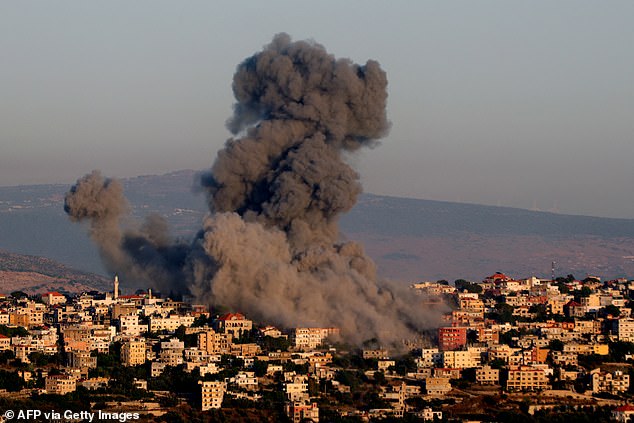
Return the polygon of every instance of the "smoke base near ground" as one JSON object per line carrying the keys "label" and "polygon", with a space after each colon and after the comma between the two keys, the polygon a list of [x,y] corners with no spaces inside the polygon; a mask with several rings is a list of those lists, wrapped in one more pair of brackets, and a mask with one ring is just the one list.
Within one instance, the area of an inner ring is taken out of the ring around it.
{"label": "smoke base near ground", "polygon": [[122,229],[122,221],[128,208],[120,184],[96,171],[80,179],[66,196],[65,210],[74,221],[90,221],[90,231],[108,268],[138,286],[153,287],[164,292],[188,292],[202,302],[224,305],[244,312],[255,319],[285,326],[336,326],[346,340],[358,344],[373,337],[386,344],[397,344],[401,339],[413,337],[438,314],[421,306],[421,299],[397,285],[377,280],[375,266],[358,243],[341,241],[337,223],[339,216],[352,208],[361,190],[358,173],[344,160],[343,155],[361,148],[374,146],[388,131],[390,125],[386,115],[387,75],[374,60],[361,65],[330,55],[321,45],[307,41],[292,41],[287,34],[279,34],[263,49],[238,65],[233,82],[233,92],[237,101],[227,127],[234,135],[219,152],[210,170],[201,177],[201,184],[207,197],[210,211],[195,239],[191,243],[176,242],[171,238],[164,220],[152,215],[136,229]]}

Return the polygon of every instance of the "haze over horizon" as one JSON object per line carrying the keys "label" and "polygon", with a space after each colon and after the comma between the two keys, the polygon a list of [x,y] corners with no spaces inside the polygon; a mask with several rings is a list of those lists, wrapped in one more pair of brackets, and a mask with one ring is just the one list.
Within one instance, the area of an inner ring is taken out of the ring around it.
{"label": "haze over horizon", "polygon": [[307,16],[305,5],[283,1],[254,4],[191,2],[181,4],[159,1],[89,3],[62,1],[53,3],[4,3],[0,5],[0,53],[4,60],[0,72],[1,114],[0,186],[51,183],[71,184],[80,175],[98,168],[107,176],[123,177],[209,167],[229,134],[224,125],[232,110],[231,80],[237,62],[259,49],[275,33],[286,31],[296,39],[313,39],[337,56],[359,61],[375,58],[388,73],[388,115],[393,129],[375,150],[351,154],[349,160],[360,173],[366,193],[558,211],[562,213],[634,218],[633,167],[634,56],[630,46],[634,32],[629,22],[634,4],[622,0],[605,4],[581,1],[572,6],[538,0],[530,3],[492,1],[484,3],[383,2],[323,2]]}

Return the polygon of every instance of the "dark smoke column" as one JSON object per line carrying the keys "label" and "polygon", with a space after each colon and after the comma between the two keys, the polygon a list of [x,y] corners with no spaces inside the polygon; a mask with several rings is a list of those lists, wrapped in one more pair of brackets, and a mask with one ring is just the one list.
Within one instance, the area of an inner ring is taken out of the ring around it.
{"label": "dark smoke column", "polygon": [[90,219],[93,236],[109,268],[136,281],[142,286],[153,286],[165,291],[188,291],[204,302],[224,305],[244,312],[260,321],[286,326],[337,326],[347,341],[358,343],[370,338],[377,338],[384,343],[398,344],[401,339],[414,336],[428,319],[417,298],[405,290],[376,279],[375,266],[357,243],[341,242],[337,225],[338,217],[353,206],[361,189],[358,174],[343,160],[343,155],[371,145],[388,132],[389,124],[386,117],[387,79],[377,62],[369,61],[364,65],[353,64],[348,59],[336,59],[320,45],[307,41],[292,42],[287,34],[279,34],[268,46],[239,65],[234,77],[233,88],[237,102],[228,126],[234,135],[219,153],[210,171],[202,180],[208,198],[210,213],[197,237],[189,244],[173,244],[162,223],[153,217],[137,230],[119,228],[121,195],[109,195],[111,182],[93,174],[78,181],[66,198],[67,211],[75,220]]}
{"label": "dark smoke column", "polygon": [[228,122],[229,129],[242,137],[229,139],[204,181],[208,194],[210,209],[217,214],[205,222],[204,249],[220,269],[209,284],[204,280],[198,280],[193,289],[198,295],[225,304],[232,304],[261,318],[288,325],[329,325],[341,327],[344,336],[357,343],[374,336],[388,343],[413,335],[413,329],[424,325],[425,319],[415,300],[403,292],[377,283],[374,264],[356,243],[339,243],[338,217],[353,206],[361,190],[358,174],[343,160],[342,153],[373,145],[390,129],[386,116],[387,76],[375,60],[359,66],[346,59],[336,59],[320,45],[307,41],[292,42],[287,34],[279,34],[266,48],[238,65],[232,86],[237,101],[233,118]]}

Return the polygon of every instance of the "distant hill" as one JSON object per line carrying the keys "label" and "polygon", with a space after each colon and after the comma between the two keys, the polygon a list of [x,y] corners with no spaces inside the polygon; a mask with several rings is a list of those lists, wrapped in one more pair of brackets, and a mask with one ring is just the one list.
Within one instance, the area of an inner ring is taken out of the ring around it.
{"label": "distant hill", "polygon": [[43,293],[50,291],[57,291],[73,293],[94,290],[109,290],[110,283],[105,277],[75,270],[47,258],[17,254],[0,250],[0,284],[2,293],[7,294],[19,290],[31,294]]}
{"label": "distant hill", "polygon": [[[340,220],[343,237],[362,242],[370,256],[376,261],[383,276],[406,281],[467,278],[476,281],[499,270],[517,277],[550,275],[551,262],[555,260],[557,275],[575,274],[580,277],[591,274],[606,278],[634,276],[634,220],[565,215],[511,208],[393,197],[363,194],[354,208]],[[0,247],[14,252],[48,257],[81,270],[104,274],[97,251],[88,238],[85,227],[69,222],[62,209],[64,194],[70,187],[65,185],[38,185],[36,186],[0,187]],[[158,176],[141,176],[122,180],[135,218],[151,212],[157,213],[167,218],[176,236],[188,239],[199,228],[206,209],[204,196],[194,193],[196,171],[186,170]]]}

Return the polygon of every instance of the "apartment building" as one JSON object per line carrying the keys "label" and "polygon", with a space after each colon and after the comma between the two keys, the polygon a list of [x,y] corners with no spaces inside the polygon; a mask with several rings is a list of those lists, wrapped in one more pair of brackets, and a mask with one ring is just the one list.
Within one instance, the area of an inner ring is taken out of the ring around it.
{"label": "apartment building", "polygon": [[509,368],[506,386],[506,391],[536,391],[546,389],[549,387],[549,382],[546,374],[543,369],[539,369],[531,366],[517,366]]}
{"label": "apartment building", "polygon": [[121,349],[121,361],[124,366],[134,366],[144,364],[146,360],[146,343],[144,339],[132,339],[123,343]]}
{"label": "apartment building", "polygon": [[212,409],[217,409],[221,408],[222,403],[225,391],[226,391],[226,383],[219,381],[199,381],[201,388],[202,410],[204,411]]}

